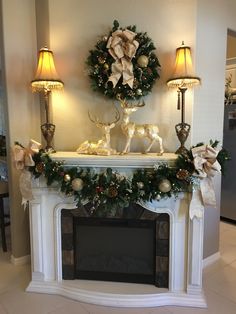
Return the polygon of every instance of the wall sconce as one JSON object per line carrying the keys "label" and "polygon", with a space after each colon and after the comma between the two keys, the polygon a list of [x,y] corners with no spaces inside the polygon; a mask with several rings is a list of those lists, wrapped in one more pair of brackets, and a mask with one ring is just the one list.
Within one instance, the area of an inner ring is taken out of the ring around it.
{"label": "wall sconce", "polygon": [[38,92],[43,93],[46,117],[46,122],[41,126],[41,130],[44,137],[46,141],[46,145],[45,150],[48,152],[54,152],[54,150],[51,143],[54,135],[55,129],[55,125],[50,122],[50,111],[49,102],[51,91],[55,90],[59,90],[63,88],[64,83],[60,80],[55,67],[54,62],[53,56],[53,52],[46,47],[42,47],[39,52],[38,64],[36,72],[35,79],[31,81],[32,92]]}
{"label": "wall sconce", "polygon": [[175,68],[174,72],[173,77],[168,80],[167,83],[168,87],[178,88],[177,93],[178,91],[178,102],[177,109],[180,110],[181,108],[181,122],[175,126],[176,133],[179,140],[182,145],[177,149],[176,154],[186,154],[187,150],[184,145],[188,137],[190,130],[191,126],[185,122],[185,93],[189,87],[200,84],[200,78],[195,76],[193,73],[192,60],[191,55],[191,51],[190,47],[184,45],[184,42],[182,42],[182,45],[176,49],[176,55]]}

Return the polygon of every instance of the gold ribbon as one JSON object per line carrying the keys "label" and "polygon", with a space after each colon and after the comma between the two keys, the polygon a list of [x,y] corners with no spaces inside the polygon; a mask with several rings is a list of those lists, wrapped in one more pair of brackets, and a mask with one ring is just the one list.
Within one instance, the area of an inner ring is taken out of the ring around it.
{"label": "gold ribbon", "polygon": [[13,149],[13,153],[15,164],[17,170],[23,170],[25,167],[30,166],[34,166],[35,164],[32,158],[33,155],[38,152],[41,145],[41,144],[31,139],[27,148],[25,148],[17,144],[15,145]]}
{"label": "gold ribbon", "polygon": [[217,173],[221,171],[221,167],[217,159],[218,151],[209,145],[201,145],[203,146],[196,147],[191,150],[194,160],[193,160],[196,171],[194,175],[200,177],[200,189],[204,206],[210,206],[216,208],[216,201],[213,183],[212,179],[215,175]]}
{"label": "gold ribbon", "polygon": [[19,180],[19,184],[20,190],[22,197],[22,205],[24,205],[24,209],[26,206],[28,201],[33,199],[31,180],[32,179],[30,170],[29,172],[27,168],[27,167],[36,165],[35,164],[33,160],[32,156],[39,151],[41,144],[31,139],[27,148],[25,148],[17,144],[14,146],[13,151],[13,155],[16,169],[18,170],[22,170]]}
{"label": "gold ribbon", "polygon": [[112,65],[112,72],[108,80],[112,82],[114,87],[116,86],[121,76],[123,75],[123,85],[128,84],[132,89],[133,87],[134,78],[133,71],[133,65],[131,61],[135,54],[139,46],[139,42],[134,39],[137,34],[127,29],[123,31],[122,30],[118,30],[112,33],[108,40],[107,47],[110,54],[114,59],[116,61]]}

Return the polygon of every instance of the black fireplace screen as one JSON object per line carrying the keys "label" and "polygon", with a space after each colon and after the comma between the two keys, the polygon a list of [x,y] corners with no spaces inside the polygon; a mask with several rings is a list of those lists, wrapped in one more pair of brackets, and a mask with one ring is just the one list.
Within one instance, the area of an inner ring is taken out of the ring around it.
{"label": "black fireplace screen", "polygon": [[133,282],[154,283],[155,263],[155,233],[156,226],[155,221],[145,220],[141,220],[98,218],[74,218],[75,242],[75,278],[86,279]]}
{"label": "black fireplace screen", "polygon": [[119,218],[84,217],[79,210],[74,211],[63,209],[61,216],[62,240],[62,273],[63,279],[83,279],[145,283],[153,284],[159,287],[164,287],[168,288],[169,266],[169,216],[166,214],[157,214],[146,210],[140,206],[135,204],[127,213],[138,212],[138,216],[132,214],[130,218],[125,215]]}

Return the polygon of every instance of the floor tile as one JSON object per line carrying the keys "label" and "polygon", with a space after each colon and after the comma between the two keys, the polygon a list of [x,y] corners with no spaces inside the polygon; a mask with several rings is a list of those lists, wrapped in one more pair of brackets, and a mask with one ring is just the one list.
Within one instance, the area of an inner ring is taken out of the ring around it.
{"label": "floor tile", "polygon": [[205,294],[207,301],[208,308],[204,309],[198,308],[175,307],[167,307],[168,310],[170,310],[171,314],[235,314],[236,312],[236,303],[232,302],[233,301],[228,300],[216,293],[211,291],[205,291]]}
{"label": "floor tile", "polygon": [[72,301],[68,301],[70,302],[66,302],[66,304],[61,307],[58,308],[47,313],[48,314],[89,314],[89,313],[83,306],[80,302]]}
{"label": "floor tile", "polygon": [[55,310],[61,307],[68,302],[64,297],[45,294],[29,293],[22,291],[14,290],[0,295],[0,303],[2,304],[9,314],[46,314],[51,311]]}
{"label": "floor tile", "polygon": [[3,305],[0,304],[0,314],[8,314],[3,306]]}
{"label": "floor tile", "polygon": [[171,313],[168,309],[164,307],[146,308],[121,308],[109,307],[99,306],[88,304],[83,304],[83,305],[87,311],[91,314],[171,314]]}
{"label": "floor tile", "polygon": [[233,265],[231,264],[218,271],[204,282],[204,287],[208,290],[210,290],[222,296],[231,301],[235,302],[235,313],[236,311],[236,261]]}

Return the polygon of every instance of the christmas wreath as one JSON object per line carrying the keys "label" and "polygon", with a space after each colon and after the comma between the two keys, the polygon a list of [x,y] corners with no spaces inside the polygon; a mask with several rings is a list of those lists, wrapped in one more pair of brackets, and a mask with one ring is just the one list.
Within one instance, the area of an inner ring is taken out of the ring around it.
{"label": "christmas wreath", "polygon": [[156,49],[152,41],[146,34],[148,33],[136,32],[136,26],[129,26],[125,29],[119,28],[119,23],[115,20],[113,24],[113,27],[109,34],[97,42],[94,50],[91,50],[87,59],[87,64],[89,68],[89,76],[91,80],[91,85],[93,90],[98,91],[110,98],[116,99],[118,98],[136,100],[148,94],[152,89],[155,82],[159,77],[159,72],[160,64],[157,57],[153,51]]}

